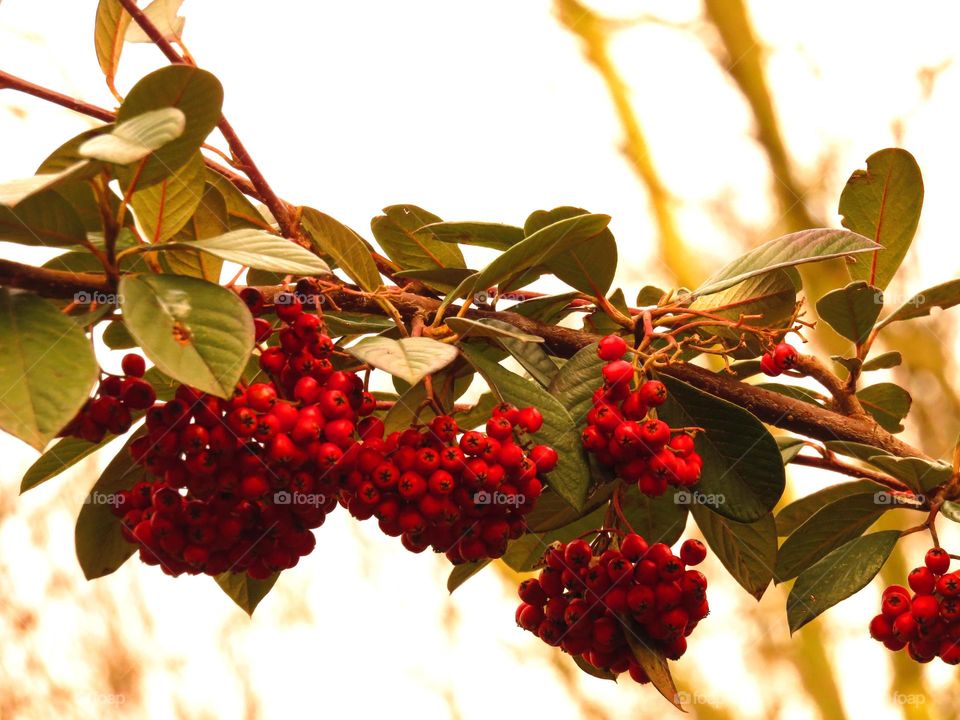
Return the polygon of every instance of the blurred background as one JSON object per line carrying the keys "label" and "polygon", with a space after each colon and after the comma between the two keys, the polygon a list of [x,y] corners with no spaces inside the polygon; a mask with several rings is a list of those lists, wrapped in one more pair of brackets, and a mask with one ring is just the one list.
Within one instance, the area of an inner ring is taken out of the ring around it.
{"label": "blurred background", "polygon": [[[800,4],[715,0],[557,0],[274,2],[187,0],[185,42],[200,64],[218,75],[226,88],[225,111],[279,195],[317,207],[364,233],[384,205],[414,202],[448,220],[486,220],[520,224],[532,210],[569,204],[612,215],[621,258],[617,281],[630,299],[647,282],[665,287],[692,284],[749,246],[799,228],[839,224],[836,205],[846,177],[877,149],[897,145],[912,151],[924,172],[926,200],[918,238],[887,298],[892,305],[957,274],[960,258],[954,220],[960,91],[956,30],[960,8],[949,2],[810,1]],[[662,718],[673,712],[652,688],[596,680],[581,673],[567,657],[513,626],[516,577],[503,567],[489,568],[448,597],[444,558],[411,554],[375,527],[337,511],[320,531],[318,549],[282,578],[251,621],[207,578],[176,579],[132,561],[108,578],[87,584],[74,560],[73,521],[88,490],[118,444],[20,498],[18,480],[37,454],[17,441],[0,437],[0,718],[257,718],[321,716],[427,718],[548,717],[552,719]],[[870,640],[865,626],[878,607],[879,581],[789,638],[784,609],[786,591],[772,586],[758,605],[708,559],[712,612],[674,672],[692,718],[731,719],[955,718],[960,712],[955,670],[938,662],[922,667]],[[92,51],[95,1],[4,0],[0,5],[0,68],[107,108],[114,106]],[[955,315],[889,327],[887,340],[906,355],[894,378],[914,394],[907,437],[933,455],[947,455],[958,431]],[[0,180],[27,176],[60,141],[91,126],[91,120],[8,90],[0,95]],[[122,92],[164,61],[155,47],[138,45],[126,48],[117,83]],[[883,584],[902,582],[929,542],[914,534],[882,571]],[[792,498],[839,480],[818,472],[790,470]],[[841,283],[835,267],[804,273],[810,298]],[[42,262],[43,252],[0,243],[2,257]],[[942,526],[941,537],[956,552],[960,534]],[[817,350],[830,354],[844,348],[827,338]],[[116,370],[120,358],[102,353],[103,366]]]}

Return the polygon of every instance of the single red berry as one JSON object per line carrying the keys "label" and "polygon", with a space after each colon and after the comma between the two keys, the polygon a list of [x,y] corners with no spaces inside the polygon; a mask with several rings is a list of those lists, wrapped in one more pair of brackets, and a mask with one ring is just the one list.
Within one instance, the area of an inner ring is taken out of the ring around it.
{"label": "single red berry", "polygon": [[911,614],[918,624],[922,625],[932,621],[939,617],[939,605],[936,599],[931,595],[920,595],[911,602]]}
{"label": "single red berry", "polygon": [[793,346],[787,343],[780,343],[773,349],[773,359],[776,365],[781,371],[793,368],[799,360],[799,353]]}
{"label": "single red berry", "polygon": [[896,618],[910,609],[910,600],[905,596],[898,593],[894,593],[883,599],[881,606],[881,611],[884,616],[891,620]]}
{"label": "single red berry", "polygon": [[936,584],[936,592],[942,596],[947,597],[955,597],[960,595],[960,575],[955,572],[946,574],[939,578]]}
{"label": "single red berry", "polygon": [[135,377],[139,378],[143,376],[145,372],[145,361],[143,357],[134,353],[129,353],[124,356],[121,363],[122,370],[124,374],[130,377]]}
{"label": "single red berry", "polygon": [[910,587],[916,594],[927,595],[932,593],[934,589],[936,580],[933,573],[926,566],[913,569],[908,576],[908,583]]}
{"label": "single red berry", "polygon": [[282,320],[289,323],[293,323],[302,312],[302,306],[300,301],[295,294],[285,292],[277,295],[274,301],[274,308],[277,316]]}
{"label": "single red berry", "polygon": [[568,567],[585,567],[589,564],[592,557],[592,551],[590,545],[584,540],[578,539],[572,541],[566,545],[564,552],[564,559]]}
{"label": "single red berry", "polygon": [[925,564],[928,569],[936,575],[943,575],[949,569],[950,561],[950,556],[943,548],[932,548],[925,554]]}
{"label": "single red berry", "polygon": [[511,437],[513,429],[513,424],[504,415],[490,418],[486,425],[486,432],[491,437],[500,440]]}
{"label": "single red berry", "polygon": [[277,400],[277,393],[272,384],[264,383],[253,383],[247,390],[246,394],[249,407],[255,411],[263,413],[269,411]]}
{"label": "single red berry", "polygon": [[653,407],[662,405],[666,400],[668,395],[666,387],[661,381],[651,380],[643,383],[639,390],[642,401],[647,405]]}
{"label": "single red berry", "polygon": [[777,364],[772,353],[767,352],[760,358],[760,368],[763,373],[764,374],[771,377],[775,377],[781,374],[782,370]]}
{"label": "single red berry", "polygon": [[622,360],[616,360],[604,366],[602,370],[602,374],[605,381],[608,386],[622,386],[627,387],[634,377],[634,368],[630,363]]}
{"label": "single red berry", "polygon": [[893,630],[891,621],[883,615],[877,615],[871,621],[869,625],[869,631],[872,638],[881,642],[889,640],[893,635]]}
{"label": "single red berry", "polygon": [[700,541],[696,539],[688,539],[681,545],[680,556],[682,560],[686,565],[691,566],[697,565],[705,559],[707,551],[705,545]]}
{"label": "single red berry", "polygon": [[530,451],[529,456],[530,460],[534,462],[539,473],[548,473],[554,469],[558,462],[558,453],[552,447],[545,445],[536,445]]}
{"label": "single red berry", "polygon": [[538,432],[543,424],[543,417],[539,410],[533,407],[528,407],[519,411],[517,418],[517,424],[527,431],[533,433]]}
{"label": "single red berry", "polygon": [[647,551],[649,547],[643,537],[633,533],[625,535],[620,544],[620,550],[624,557],[633,562],[639,561]]}
{"label": "single red berry", "polygon": [[626,342],[622,337],[614,335],[609,335],[602,338],[598,344],[598,355],[603,361],[610,362],[620,360],[627,351],[628,347]]}

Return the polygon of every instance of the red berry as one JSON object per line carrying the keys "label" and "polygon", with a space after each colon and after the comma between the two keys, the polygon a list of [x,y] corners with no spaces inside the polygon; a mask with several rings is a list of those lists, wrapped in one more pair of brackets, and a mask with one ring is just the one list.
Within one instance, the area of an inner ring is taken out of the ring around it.
{"label": "red berry", "polygon": [[891,621],[883,615],[877,615],[870,621],[869,630],[871,637],[881,642],[889,640],[893,635],[893,630]]}
{"label": "red berry", "polygon": [[925,564],[928,569],[936,575],[942,575],[947,572],[950,564],[950,558],[948,553],[941,548],[932,548],[925,554]]}
{"label": "red berry", "polygon": [[254,383],[247,389],[246,396],[249,407],[256,411],[261,413],[269,411],[277,399],[277,393],[275,389],[271,384],[263,383]]}
{"label": "red berry", "polygon": [[691,566],[697,565],[705,559],[707,551],[705,546],[701,541],[694,539],[688,539],[682,544],[680,552],[680,556],[682,560],[686,565]]}
{"label": "red berry", "polygon": [[124,356],[121,363],[122,370],[124,374],[130,377],[135,377],[139,378],[143,376],[145,372],[145,361],[143,357],[134,353],[129,353]]}
{"label": "red berry", "polygon": [[528,407],[519,411],[516,423],[528,432],[535,433],[539,431],[543,424],[543,417],[539,410],[533,407]]}
{"label": "red berry", "polygon": [[644,383],[639,390],[642,401],[647,405],[653,407],[659,406],[663,404],[667,398],[668,393],[666,387],[661,381],[651,380]]}
{"label": "red berry", "polygon": [[790,369],[796,365],[799,360],[799,353],[793,346],[787,343],[780,343],[774,348],[773,355],[773,359],[775,364],[781,371]]}
{"label": "red berry", "polygon": [[551,447],[544,445],[536,445],[530,451],[529,456],[530,460],[534,462],[539,473],[548,473],[554,469],[558,462],[558,453]]}
{"label": "red berry", "polygon": [[780,375],[782,370],[777,364],[772,353],[767,352],[760,358],[760,368],[763,373],[768,376],[773,377]]}
{"label": "red berry", "polygon": [[630,363],[622,360],[616,360],[604,366],[602,370],[602,374],[605,381],[608,386],[620,386],[627,387],[634,377],[634,368]]}
{"label": "red berry", "polygon": [[607,362],[615,361],[621,359],[627,351],[628,347],[626,342],[622,337],[614,335],[609,335],[602,338],[598,344],[598,356],[603,360]]}
{"label": "red berry", "polygon": [[918,624],[922,625],[932,621],[939,616],[939,605],[936,599],[931,595],[920,595],[913,600],[911,604],[911,614]]}
{"label": "red berry", "polygon": [[934,589],[936,579],[931,571],[926,567],[919,567],[912,570],[908,576],[908,583],[910,587],[915,593],[924,595],[931,594]]}
{"label": "red berry", "polygon": [[589,564],[592,557],[592,550],[589,544],[584,540],[578,539],[572,541],[566,545],[564,552],[564,559],[568,567],[585,567]]}

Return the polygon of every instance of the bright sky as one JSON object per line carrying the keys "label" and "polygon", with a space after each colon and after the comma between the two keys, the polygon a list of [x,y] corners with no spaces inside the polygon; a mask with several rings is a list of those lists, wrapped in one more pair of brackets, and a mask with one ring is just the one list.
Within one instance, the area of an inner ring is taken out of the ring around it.
{"label": "bright sky", "polygon": [[[653,254],[653,227],[643,190],[618,152],[621,133],[604,87],[572,37],[554,20],[548,0],[464,2],[366,0],[332,3],[186,0],[186,41],[195,57],[224,81],[227,114],[278,193],[290,201],[313,205],[364,232],[381,206],[414,202],[444,217],[521,223],[530,211],[568,203],[611,214],[622,260],[618,278],[630,298],[642,284],[663,280]],[[85,641],[95,637],[108,647],[99,606],[105,596],[146,606],[121,610],[122,632],[149,655],[144,701],[156,718],[173,717],[178,700],[214,718],[239,715],[243,694],[225,650],[250,673],[264,717],[333,715],[452,718],[447,693],[462,718],[545,716],[565,720],[581,716],[533,638],[513,627],[513,599],[492,572],[479,576],[448,600],[443,561],[409,554],[370,524],[357,525],[339,511],[320,532],[318,550],[285,577],[251,622],[233,610],[209,580],[169,578],[131,562],[109,579],[74,589],[80,575],[73,558],[72,518],[97,471],[92,465],[16,499],[16,486],[36,453],[9,439],[0,441],[4,458],[0,509],[11,513],[0,526],[0,560],[16,583],[13,604],[43,609],[32,641],[53,672],[86,695],[77,717],[108,717],[96,678],[86,677]],[[768,54],[770,79],[789,148],[806,180],[824,180],[826,201],[814,197],[811,209],[832,218],[842,182],[872,151],[895,144],[894,124],[904,126],[900,143],[916,155],[927,181],[924,217],[913,254],[914,280],[902,294],[954,277],[960,258],[954,222],[960,73],[955,65],[958,7],[950,2],[811,2],[799,4],[753,2],[753,18]],[[769,170],[751,134],[751,119],[740,95],[706,49],[718,42],[699,22],[699,2],[609,0],[595,6],[621,18],[647,13],[692,26],[693,32],[650,23],[624,30],[613,47],[666,184],[677,194],[683,232],[710,258],[723,258],[738,242],[708,208],[721,199],[747,226],[762,230],[773,225]],[[777,688],[786,720],[816,717],[807,702],[789,690],[798,683],[792,672],[776,664],[766,669],[751,650],[764,640],[787,641],[782,611],[761,639],[754,625],[729,620],[744,607],[742,595],[723,584],[710,596],[714,615],[700,627],[682,664],[706,704],[721,699],[738,707],[737,718],[763,717],[760,694]],[[0,68],[93,102],[112,107],[92,49],[94,2],[0,2]],[[0,95],[0,180],[26,176],[63,139],[89,126],[85,118],[6,91]],[[848,705],[854,717],[899,718],[886,693],[887,660],[863,627],[876,598],[865,593],[832,611],[827,622],[843,637],[836,660],[859,671],[845,679]],[[583,677],[580,686],[617,717],[660,717],[666,711],[652,689],[615,686]],[[118,85],[125,89],[163,60],[151,46],[127,46]],[[31,688],[25,653],[6,644],[0,653],[2,673]],[[926,98],[918,69],[946,66]],[[66,577],[72,590],[50,602],[45,593]],[[20,248],[0,243],[2,257],[32,259]],[[941,684],[952,675],[939,664],[930,673]],[[772,591],[763,603],[780,604],[784,597]]]}

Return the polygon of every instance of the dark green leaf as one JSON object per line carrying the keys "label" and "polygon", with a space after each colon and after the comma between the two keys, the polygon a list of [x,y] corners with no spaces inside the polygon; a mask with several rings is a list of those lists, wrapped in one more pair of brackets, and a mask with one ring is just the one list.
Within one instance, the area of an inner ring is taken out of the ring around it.
{"label": "dark green leaf", "polygon": [[378,333],[395,328],[394,320],[378,315],[348,312],[325,312],[323,318],[327,326],[328,332],[334,337],[372,333]]}
{"label": "dark green leaf", "polygon": [[778,435],[775,439],[780,450],[784,465],[788,464],[792,460],[794,459],[805,446],[805,441],[801,438]]}
{"label": "dark green leaf", "polygon": [[933,287],[916,294],[879,323],[877,327],[881,328],[893,322],[907,320],[930,315],[932,308],[948,309],[960,303],[960,278]]}
{"label": "dark green leaf", "polygon": [[868,459],[870,464],[901,480],[913,489],[923,492],[927,492],[950,481],[953,473],[951,466],[940,461],[931,462],[920,458],[900,458],[884,455],[878,455]]}
{"label": "dark green leaf", "polygon": [[878,245],[870,239],[849,231],[825,228],[798,231],[764,243],[724,267],[693,292],[694,298],[722,291],[751,277],[769,272],[773,270],[811,262],[852,255],[878,249]]}
{"label": "dark green leaf", "polygon": [[[559,295],[547,296],[522,301],[511,307],[510,311],[515,312],[528,318],[549,324],[554,324],[571,312],[570,301],[579,295],[572,292]],[[509,299],[507,296],[499,299]]]}
{"label": "dark green leaf", "polygon": [[758,375],[761,372],[759,360],[752,359],[750,360],[745,360],[732,363],[729,368],[735,378],[742,380]]}
{"label": "dark green leaf", "polygon": [[540,409],[544,419],[543,428],[533,435],[535,441],[549,445],[555,449],[559,456],[558,466],[546,478],[550,487],[576,508],[583,508],[590,483],[590,477],[576,425],[564,406],[552,395],[532,381],[526,380],[482,356],[477,349],[466,344],[460,347],[465,356],[490,385],[490,389],[503,400],[520,407],[534,406]]}
{"label": "dark green leaf", "polygon": [[115,350],[132,348],[136,346],[136,342],[127,330],[125,325],[122,321],[118,320],[109,323],[106,327],[103,334],[102,339],[105,345],[111,349]]}
{"label": "dark green leaf", "polygon": [[630,526],[650,544],[660,542],[672,546],[681,536],[684,531],[689,510],[685,504],[678,503],[674,492],[667,492],[656,498],[652,498],[641,492],[635,484],[630,484],[622,494],[621,503],[623,514]]}
{"label": "dark green leaf", "polygon": [[50,303],[34,295],[0,288],[0,369],[0,429],[41,450],[81,409],[98,377],[98,367],[91,343],[80,326]]}
{"label": "dark green leaf", "polygon": [[490,417],[492,411],[498,401],[492,393],[488,392],[484,392],[471,409],[465,412],[456,414],[455,417],[461,430],[468,430],[473,429],[485,424]]}
{"label": "dark green leaf", "polygon": [[468,563],[464,563],[456,566],[451,571],[447,581],[447,588],[449,593],[452,593],[470,578],[489,564],[491,560],[488,558]]}
{"label": "dark green leaf", "polygon": [[530,532],[543,533],[563,527],[592,512],[603,505],[607,504],[616,486],[616,482],[605,482],[598,487],[587,499],[585,506],[582,511],[573,508],[555,492],[547,487],[538,499],[530,513],[525,518],[525,524]]}
{"label": "dark green leaf", "polygon": [[[601,233],[580,247],[574,246],[567,252],[551,257],[546,263],[547,269],[568,285],[590,295],[605,295],[610,287],[616,271],[618,258],[616,241],[609,229],[605,228]],[[528,237],[558,221],[588,214],[586,210],[573,207],[559,207],[549,211],[536,211],[527,218],[524,227],[524,232]]]}
{"label": "dark green leaf", "polygon": [[655,306],[666,293],[660,288],[650,285],[645,285],[638,293],[636,300],[636,304],[641,307]]}
{"label": "dark green leaf", "polygon": [[108,465],[87,496],[78,516],[75,531],[76,554],[85,577],[89,580],[109,575],[121,566],[137,549],[137,544],[126,542],[121,533],[122,519],[113,514],[112,509],[117,501],[117,494],[144,479],[144,468],[134,462],[129,451],[130,444],[143,433],[142,429],[133,435]]}
{"label": "dark green leaf", "polygon": [[898,366],[902,363],[902,356],[900,352],[896,351],[889,351],[876,356],[863,363],[862,371],[871,371],[892,368]]}
{"label": "dark green leaf", "polygon": [[880,570],[900,537],[898,529],[874,533],[853,539],[830,553],[799,575],[787,599],[787,613],[791,634],[837,603],[854,594],[867,585]]}
{"label": "dark green leaf", "polygon": [[[117,123],[121,124],[147,112],[172,107],[181,111],[185,117],[185,128],[180,136],[152,154],[138,177],[137,187],[141,189],[170,175],[190,160],[220,119],[223,91],[220,83],[214,75],[191,65],[181,64],[161,68],[144,77],[128,93],[117,114]],[[125,187],[129,181],[121,176],[121,184]]]}
{"label": "dark green leaf", "polygon": [[301,218],[301,224],[313,241],[315,247],[322,253],[331,256],[347,275],[365,290],[371,292],[379,288],[382,283],[379,272],[367,246],[360,237],[347,227],[330,217],[312,208],[304,207]]}
{"label": "dark green leaf", "polygon": [[946,517],[950,520],[954,522],[960,523],[960,504],[952,501],[944,501],[942,505],[941,504],[940,514]]}
{"label": "dark green leaf", "polygon": [[663,375],[662,380],[670,392],[667,402],[658,409],[658,416],[673,427],[702,427],[706,431],[696,436],[696,447],[704,462],[701,481],[697,486],[697,493],[706,499],[703,503],[729,519],[739,522],[753,522],[759,520],[772,510],[784,492],[785,480],[782,458],[776,442],[760,421],[746,410],[675,379]]}
{"label": "dark green leaf", "polygon": [[832,327],[837,333],[859,345],[866,340],[874,325],[882,307],[882,292],[876,287],[861,281],[855,281],[842,288],[829,292],[817,301],[816,306],[818,316]]}
{"label": "dark green leaf", "polygon": [[406,270],[394,273],[394,277],[421,281],[430,287],[442,292],[450,292],[467,278],[475,274],[475,270],[464,268],[434,268],[419,270]]}
{"label": "dark green leaf", "polygon": [[871,457],[873,457],[886,453],[883,450],[861,443],[842,441],[825,441],[824,446],[829,450],[850,457],[865,461],[869,461]]}
{"label": "dark green leaf", "polygon": [[252,351],[254,338],[252,317],[245,303],[234,293],[217,285],[190,277],[166,275],[127,275],[122,278],[119,287],[121,309],[129,331],[149,358],[161,371],[182,382],[219,397],[230,398]]}
{"label": "dark green leaf", "polygon": [[856,395],[867,412],[871,414],[880,426],[890,432],[899,432],[904,429],[900,422],[909,412],[912,402],[911,396],[902,388],[892,383],[880,383],[860,389]]}
{"label": "dark green leaf", "polygon": [[597,344],[593,343],[582,348],[560,368],[547,390],[566,408],[576,424],[582,423],[593,406],[593,393],[602,381],[601,369],[605,363],[597,356]]}
{"label": "dark green leaf", "polygon": [[704,505],[694,504],[690,510],[708,545],[736,581],[754,597],[758,600],[762,597],[772,578],[774,565],[777,560],[777,533],[772,514],[768,513],[755,522],[741,523],[733,521],[713,511]]}
{"label": "dark green leaf", "polygon": [[517,572],[526,572],[532,570],[539,564],[550,544],[557,541],[562,542],[567,542],[589,531],[602,526],[606,509],[602,506],[590,513],[579,518],[572,523],[541,534],[528,533],[510,542],[507,550],[502,559],[509,567]]}
{"label": "dark green leaf", "polygon": [[863,534],[889,507],[885,505],[878,505],[876,493],[872,488],[864,492],[846,496],[832,501],[820,508],[789,536],[780,548],[774,574],[778,583],[795,577],[838,547]]}
{"label": "dark green leaf", "polygon": [[52,189],[31,196],[19,204],[15,210],[0,205],[0,240],[35,246],[63,247],[83,243],[86,239],[86,228],[77,213],[65,198]]}
{"label": "dark green leaf", "polygon": [[34,462],[22,478],[20,489],[20,495],[42,483],[55,477],[115,439],[115,436],[109,436],[99,443],[91,443],[79,438],[69,437],[59,439]]}
{"label": "dark green leaf", "polygon": [[[824,507],[841,499],[855,495],[861,495],[867,492],[884,491],[872,482],[864,480],[837,484],[822,489],[797,500],[784,507],[776,516],[777,531],[779,536],[786,537],[794,532],[815,513]],[[882,500],[877,498],[878,504],[882,504]]]}
{"label": "dark green leaf", "polygon": [[524,239],[524,230],[518,227],[494,223],[476,222],[441,222],[427,225],[418,230],[423,231],[429,231],[437,239],[444,242],[478,246],[503,251]]}
{"label": "dark green leaf", "polygon": [[874,253],[869,262],[848,266],[852,279],[865,281],[880,288],[886,288],[902,262],[915,234],[923,202],[924,189],[920,169],[912,155],[901,148],[888,148],[875,153],[868,158],[866,170],[858,169],[851,175],[841,195],[838,212],[843,216],[842,223],[847,228],[876,241],[883,249]]}
{"label": "dark green leaf", "polygon": [[850,374],[859,371],[862,366],[862,362],[859,358],[853,357],[846,357],[839,355],[831,355],[831,360],[846,369]]}
{"label": "dark green leaf", "polygon": [[441,241],[435,237],[429,228],[421,229],[426,225],[440,221],[439,217],[414,205],[397,205],[384,208],[385,215],[375,217],[371,222],[371,228],[374,236],[387,255],[404,270],[415,270],[445,268],[464,268],[465,264],[462,253],[457,245]]}
{"label": "dark green leaf", "polygon": [[146,372],[144,377],[154,388],[158,399],[165,402],[172,400],[180,383],[162,372],[156,367],[151,367]]}
{"label": "dark green leaf", "polygon": [[242,609],[249,615],[252,615],[258,605],[273,587],[279,577],[279,573],[275,573],[266,579],[259,580],[253,579],[244,573],[225,572],[214,578],[219,587]]}

